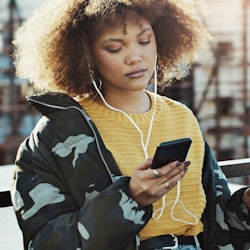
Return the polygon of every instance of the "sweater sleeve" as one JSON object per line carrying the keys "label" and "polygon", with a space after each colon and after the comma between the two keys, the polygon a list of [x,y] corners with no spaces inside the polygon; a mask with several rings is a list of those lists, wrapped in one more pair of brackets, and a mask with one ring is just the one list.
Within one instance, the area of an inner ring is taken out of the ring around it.
{"label": "sweater sleeve", "polygon": [[[69,183],[66,182],[59,173],[54,161],[47,156],[51,154],[50,149],[40,142],[39,147],[36,146],[36,141],[29,138],[20,148],[17,157],[15,175],[13,180],[11,193],[13,206],[15,210],[18,221],[24,237],[24,248],[38,250],[43,249],[51,249],[55,250],[64,249],[70,250],[83,249],[100,249],[104,250],[117,249],[123,249],[133,241],[138,233],[145,225],[150,218],[152,211],[151,207],[140,209],[137,203],[132,199],[128,189],[129,177],[122,177],[100,192],[92,192],[92,198],[86,199],[83,205],[79,206],[75,196],[68,187]],[[89,194],[83,193],[85,197]]]}

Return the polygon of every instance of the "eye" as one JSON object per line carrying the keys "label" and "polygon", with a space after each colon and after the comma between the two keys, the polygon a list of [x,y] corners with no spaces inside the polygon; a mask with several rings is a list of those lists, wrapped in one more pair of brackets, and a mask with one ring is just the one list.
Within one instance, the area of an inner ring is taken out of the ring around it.
{"label": "eye", "polygon": [[106,49],[107,52],[108,50],[108,52],[113,54],[118,53],[121,49],[121,47],[114,49]]}
{"label": "eye", "polygon": [[143,33],[138,40],[138,44],[142,45],[143,46],[147,45],[151,43],[153,37],[153,33],[151,32],[145,32],[147,33]]}
{"label": "eye", "polygon": [[140,45],[146,45],[150,43],[152,41],[150,40],[147,40],[139,42]]}

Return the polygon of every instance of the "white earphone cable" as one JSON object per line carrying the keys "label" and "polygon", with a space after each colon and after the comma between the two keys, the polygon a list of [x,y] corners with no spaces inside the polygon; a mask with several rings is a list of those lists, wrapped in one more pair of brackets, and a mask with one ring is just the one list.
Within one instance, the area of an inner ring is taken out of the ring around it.
{"label": "white earphone cable", "polygon": [[[152,217],[155,221],[156,220],[160,219],[163,213],[166,206],[172,203],[174,203],[171,209],[171,215],[172,219],[176,221],[180,221],[186,224],[193,225],[197,224],[199,222],[198,221],[197,217],[193,214],[186,208],[181,200],[179,200],[180,196],[180,181],[178,181],[177,186],[177,194],[175,200],[169,203],[166,203],[166,196],[165,194],[162,198],[162,206],[153,213]],[[145,158],[149,158],[148,157],[147,149],[151,134],[153,125],[153,123],[156,111],[157,97],[157,56],[155,60],[154,75],[154,102],[153,106],[154,108],[150,122],[147,136],[146,141],[145,143],[144,140],[144,136],[142,131],[132,118],[125,112],[112,106],[108,104],[101,92],[96,83],[94,79],[92,82],[94,86],[96,88],[95,89],[105,105],[110,109],[121,113],[129,119],[129,120],[137,130],[139,132],[141,140],[141,146],[142,146]],[[194,218],[194,222],[190,222],[180,219],[176,218],[174,215],[174,209],[176,205],[179,201],[180,202],[183,208],[190,216]],[[158,217],[157,213],[159,213]],[[102,81],[101,84],[102,86]]]}
{"label": "white earphone cable", "polygon": [[146,142],[144,142],[144,136],[142,131],[139,127],[134,121],[127,113],[108,104],[97,85],[94,79],[92,82],[97,92],[106,106],[112,110],[119,112],[126,116],[133,125],[137,130],[140,134],[141,142],[141,146],[142,146],[145,158],[148,158],[148,154],[147,149],[148,145],[152,130],[154,118],[155,116],[156,110],[157,96],[156,98],[157,90],[157,66],[156,68],[157,56],[155,60],[154,75],[154,98],[153,111],[149,126]]}

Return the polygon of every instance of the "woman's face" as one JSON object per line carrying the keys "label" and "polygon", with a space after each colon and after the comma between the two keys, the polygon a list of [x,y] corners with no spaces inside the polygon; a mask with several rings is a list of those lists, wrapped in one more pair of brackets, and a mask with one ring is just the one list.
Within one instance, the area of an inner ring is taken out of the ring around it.
{"label": "woman's face", "polygon": [[[144,19],[140,19],[140,22],[126,21],[126,25],[122,24],[119,26],[103,32],[93,44],[93,54],[94,62],[102,78],[104,94],[112,92],[113,93],[123,91],[136,91],[144,89],[148,84],[153,74],[155,64],[157,49],[154,33],[150,24]],[[126,32],[123,31],[125,27]]]}

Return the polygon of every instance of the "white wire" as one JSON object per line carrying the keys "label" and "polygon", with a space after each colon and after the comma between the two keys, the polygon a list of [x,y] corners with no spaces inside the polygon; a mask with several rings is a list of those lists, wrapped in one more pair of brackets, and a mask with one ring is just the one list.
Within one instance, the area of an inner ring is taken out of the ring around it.
{"label": "white wire", "polygon": [[155,60],[154,75],[154,107],[152,115],[149,126],[146,142],[144,144],[144,136],[142,131],[132,118],[125,112],[112,106],[109,104],[108,104],[97,85],[94,79],[93,82],[92,82],[97,92],[106,106],[110,109],[121,113],[126,116],[133,125],[136,128],[140,135],[141,141],[141,146],[142,146],[145,158],[148,158],[148,154],[147,149],[148,145],[152,130],[154,118],[155,117],[156,109],[157,95],[156,97],[157,91],[157,68],[156,66],[157,56]]}
{"label": "white wire", "polygon": [[[180,180],[178,180],[177,187],[177,193],[176,198],[173,205],[171,209],[171,216],[173,220],[185,223],[186,224],[192,225],[196,225],[198,222],[198,221],[197,217],[186,208],[181,200],[179,200],[180,194]],[[190,222],[185,220],[179,219],[174,216],[174,209],[178,201],[180,202],[182,206],[186,213],[190,215],[193,219],[194,217],[194,222]]]}
{"label": "white wire", "polygon": [[[156,220],[160,219],[163,213],[166,206],[174,202],[174,203],[171,209],[171,217],[174,221],[178,221],[191,225],[195,225],[199,222],[198,221],[197,217],[193,214],[186,208],[181,200],[179,200],[180,194],[180,181],[178,181],[177,186],[177,193],[176,197],[174,201],[166,204],[166,193],[162,198],[162,206],[153,213],[152,217],[155,221]],[[144,136],[142,131],[136,123],[127,113],[108,104],[97,85],[94,79],[92,82],[97,92],[106,106],[110,109],[121,113],[129,119],[129,120],[137,130],[139,132],[141,140],[141,145],[143,149],[145,157],[146,158],[148,158],[148,154],[147,149],[152,130],[153,124],[154,119],[156,111],[157,95],[157,57],[155,58],[154,77],[154,108],[152,116],[150,122],[146,141],[144,144]],[[190,222],[180,219],[176,218],[174,215],[174,211],[175,207],[178,202],[180,202],[182,206],[186,213],[187,213],[192,217],[194,218],[195,222]],[[161,213],[157,216],[155,215],[159,212]]]}
{"label": "white wire", "polygon": [[[174,203],[171,209],[171,218],[175,221],[183,222],[184,223],[190,225],[196,225],[198,222],[198,218],[186,208],[182,201],[178,198],[180,198],[180,179],[177,183],[177,192],[175,200],[171,202],[167,203],[166,202],[166,193],[162,198],[162,205],[159,209],[155,210],[152,216],[153,219],[156,220],[160,219],[164,211],[165,207],[172,203]],[[193,219],[194,217],[194,222],[187,221],[182,219],[179,219],[174,216],[174,210],[178,202],[180,203],[186,213],[190,215]],[[159,214],[157,217],[157,213],[159,213]]]}
{"label": "white wire", "polygon": [[[174,221],[178,221],[182,222],[186,224],[192,225],[196,225],[198,222],[198,221],[197,217],[186,208],[183,203],[179,198],[180,198],[180,179],[177,183],[177,194],[173,205],[171,209],[171,217]],[[178,202],[180,202],[183,208],[187,214],[194,218],[194,222],[189,222],[185,220],[179,219],[174,216],[174,210]],[[152,218],[155,220],[157,220],[161,218],[165,208],[167,205],[172,203],[173,202],[166,204],[166,193],[162,198],[162,207],[153,212]],[[154,93],[156,96],[157,92],[157,69],[155,65],[154,82]],[[156,98],[154,98],[155,102],[154,106],[155,105],[156,107]],[[148,144],[148,140],[146,143],[146,147]],[[160,215],[156,216],[158,212],[160,213],[158,214]],[[155,64],[156,66],[156,61]]]}

